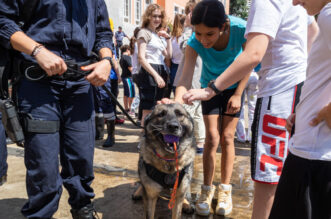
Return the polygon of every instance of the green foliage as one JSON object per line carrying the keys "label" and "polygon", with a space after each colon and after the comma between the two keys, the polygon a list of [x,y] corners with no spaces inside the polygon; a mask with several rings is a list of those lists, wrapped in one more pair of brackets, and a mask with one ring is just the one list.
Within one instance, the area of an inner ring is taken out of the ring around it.
{"label": "green foliage", "polygon": [[247,20],[248,14],[249,13],[249,9],[247,4],[247,0],[230,0],[230,14],[244,19]]}

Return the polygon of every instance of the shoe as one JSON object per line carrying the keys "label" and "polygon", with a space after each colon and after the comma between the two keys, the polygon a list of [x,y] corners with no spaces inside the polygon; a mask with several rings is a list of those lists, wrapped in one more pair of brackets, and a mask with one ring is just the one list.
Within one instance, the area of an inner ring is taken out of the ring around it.
{"label": "shoe", "polygon": [[11,144],[15,144],[14,143],[8,136],[6,139],[6,143],[7,145]]}
{"label": "shoe", "polygon": [[7,180],[7,175],[2,175],[4,176],[0,177],[0,186],[4,184]]}
{"label": "shoe", "polygon": [[196,213],[199,215],[203,216],[207,216],[210,214],[211,210],[211,205],[215,190],[215,186],[213,185],[211,186],[201,185],[201,193],[199,199],[196,204]]}
{"label": "shoe", "polygon": [[107,131],[108,135],[106,140],[103,144],[102,146],[105,147],[112,147],[115,143],[115,120],[108,120],[106,121],[107,127]]}
{"label": "shoe", "polygon": [[115,122],[115,124],[122,124],[126,121],[123,119],[119,119],[121,118],[116,117]]}
{"label": "shoe", "polygon": [[93,205],[94,204],[89,204],[79,209],[71,209],[70,211],[72,215],[73,219],[95,219],[100,218],[97,215],[97,213]]}
{"label": "shoe", "polygon": [[133,118],[135,118],[135,113],[130,111],[130,112],[127,113]]}
{"label": "shoe", "polygon": [[218,200],[216,208],[216,214],[219,215],[227,215],[231,213],[232,211],[232,196],[231,194],[232,190],[232,186],[230,185],[224,184],[220,184],[218,187]]}
{"label": "shoe", "polygon": [[105,122],[103,117],[95,117],[95,125],[96,131],[95,140],[102,140],[104,136],[104,124]]}

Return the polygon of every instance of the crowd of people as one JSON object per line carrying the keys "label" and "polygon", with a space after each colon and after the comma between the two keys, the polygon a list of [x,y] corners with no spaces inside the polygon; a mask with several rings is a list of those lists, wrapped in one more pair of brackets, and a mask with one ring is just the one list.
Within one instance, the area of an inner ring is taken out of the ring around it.
{"label": "crowd of people", "polygon": [[[253,0],[247,21],[241,18],[226,14],[223,4],[217,0],[187,1],[184,15],[176,14],[170,28],[163,8],[157,4],[150,4],[143,13],[141,26],[136,28],[129,39],[121,27],[113,34],[104,0],[76,2],[54,1],[37,3],[32,18],[23,20],[24,2],[16,0],[9,2],[0,0],[0,43],[2,47],[16,50],[14,64],[19,65],[16,73],[22,75],[13,85],[13,97],[22,118],[25,140],[26,187],[29,201],[22,207],[22,214],[27,218],[51,218],[57,210],[62,191],[62,185],[69,191],[72,218],[96,218],[92,201],[94,194],[91,184],[94,178],[93,161],[95,140],[103,140],[102,146],[106,148],[116,146],[115,136],[116,124],[121,124],[125,121],[119,117],[116,103],[102,87],[108,88],[116,99],[119,92],[119,83],[123,84],[123,107],[127,114],[144,126],[144,120],[157,104],[181,103],[193,118],[195,126],[196,154],[202,154],[203,166],[203,182],[195,208],[198,215],[207,216],[213,212],[219,215],[229,215],[233,210],[231,180],[235,156],[235,140],[251,143],[251,176],[254,183],[253,219],[282,218],[330,218],[331,188],[331,42],[331,0]],[[8,167],[5,129],[0,123],[0,187],[6,180]],[[215,184],[216,154],[219,144],[221,148],[221,180]],[[27,75],[32,66],[48,76],[36,81],[31,81]],[[248,110],[248,129],[246,132],[243,106],[247,100]],[[142,198],[140,186],[131,197],[135,200]],[[217,208],[212,211],[212,201],[217,192]],[[104,140],[104,128],[105,124],[108,137]],[[59,162],[63,168],[59,172]],[[54,6],[62,10],[53,10]]]}

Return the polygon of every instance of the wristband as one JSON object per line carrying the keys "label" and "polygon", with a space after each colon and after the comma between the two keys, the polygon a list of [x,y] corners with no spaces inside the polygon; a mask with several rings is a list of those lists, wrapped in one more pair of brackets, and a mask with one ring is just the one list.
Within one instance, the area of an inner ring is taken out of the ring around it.
{"label": "wristband", "polygon": [[34,58],[41,50],[44,46],[41,44],[39,44],[35,46],[31,54],[31,58],[32,56]]}
{"label": "wristband", "polygon": [[112,68],[114,67],[113,58],[109,56],[105,56],[107,57],[104,57],[100,60],[108,60],[109,61]]}
{"label": "wristband", "polygon": [[218,89],[215,85],[215,80],[211,80],[208,84],[207,86],[212,89],[215,93],[217,95],[221,93],[222,93],[222,91]]}

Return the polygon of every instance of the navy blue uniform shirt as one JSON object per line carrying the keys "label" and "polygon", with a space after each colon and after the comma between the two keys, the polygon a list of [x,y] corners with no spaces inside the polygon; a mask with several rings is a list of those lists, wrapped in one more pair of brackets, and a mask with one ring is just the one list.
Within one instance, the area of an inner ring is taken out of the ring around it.
{"label": "navy blue uniform shirt", "polygon": [[[73,59],[80,61],[84,61],[90,58],[92,50],[98,53],[100,49],[105,47],[112,48],[112,38],[113,34],[110,28],[108,14],[104,0],[39,0],[29,22],[26,24],[25,33],[34,40],[44,45],[48,49],[64,59],[64,60]],[[10,49],[10,37],[16,32],[22,30],[16,23],[21,20],[24,2],[30,0],[0,0],[0,44]],[[21,55],[27,60],[34,61],[30,56],[22,53]]]}

